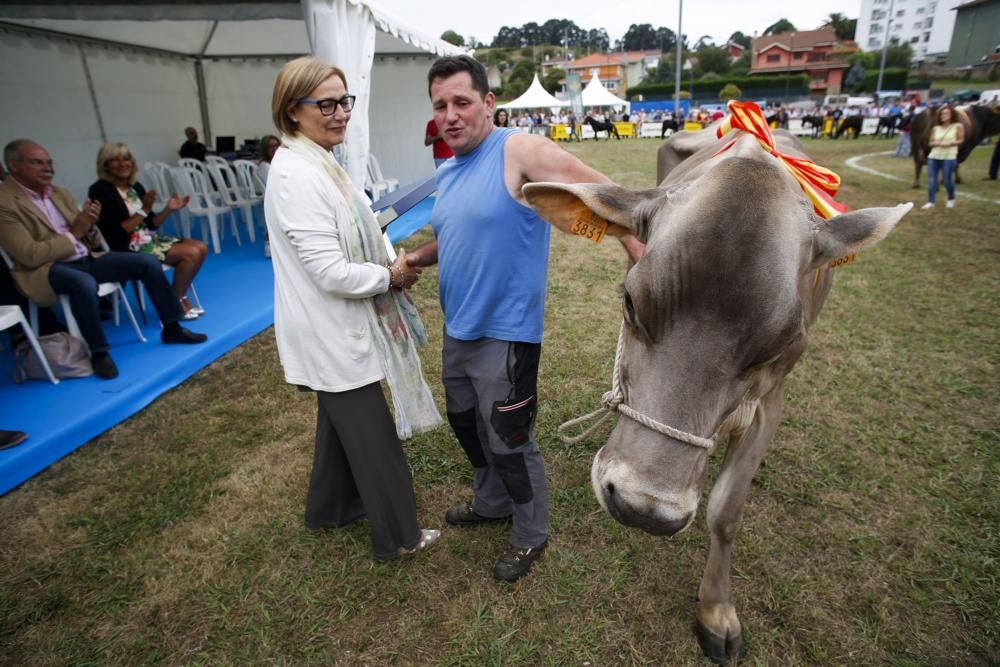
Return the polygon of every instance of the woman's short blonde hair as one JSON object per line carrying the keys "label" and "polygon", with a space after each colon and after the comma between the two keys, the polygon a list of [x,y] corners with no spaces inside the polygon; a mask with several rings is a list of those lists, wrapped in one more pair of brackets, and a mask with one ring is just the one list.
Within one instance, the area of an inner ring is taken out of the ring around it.
{"label": "woman's short blonde hair", "polygon": [[310,56],[306,56],[290,61],[279,71],[275,83],[272,98],[272,116],[274,124],[281,133],[291,135],[299,131],[289,115],[290,108],[299,100],[307,97],[311,91],[332,76],[338,76],[347,88],[346,75],[341,69],[324,60]]}
{"label": "woman's short blonde hair", "polygon": [[128,179],[129,184],[133,185],[137,180],[139,172],[139,167],[132,153],[127,145],[123,143],[106,143],[100,147],[97,157],[96,165],[98,178],[102,180],[112,181],[113,179],[107,168],[107,162],[115,158],[128,158],[132,160],[132,170]]}

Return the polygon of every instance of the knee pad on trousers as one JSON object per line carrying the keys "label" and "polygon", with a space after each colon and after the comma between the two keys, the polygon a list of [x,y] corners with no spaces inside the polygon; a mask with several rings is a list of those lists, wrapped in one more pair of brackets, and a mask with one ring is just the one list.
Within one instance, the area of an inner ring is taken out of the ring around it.
{"label": "knee pad on trousers", "polygon": [[494,455],[494,466],[506,489],[515,504],[527,503],[533,499],[533,492],[523,453]]}
{"label": "knee pad on trousers", "polygon": [[476,421],[475,408],[462,412],[447,412],[448,420],[459,442],[466,454],[470,462],[474,468],[486,468],[488,464],[483,449],[483,444],[480,440]]}

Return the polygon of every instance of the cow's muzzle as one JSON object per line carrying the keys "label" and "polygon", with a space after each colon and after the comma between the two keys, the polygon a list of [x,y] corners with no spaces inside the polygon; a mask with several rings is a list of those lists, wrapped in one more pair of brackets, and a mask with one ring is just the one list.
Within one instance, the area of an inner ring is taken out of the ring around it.
{"label": "cow's muzzle", "polygon": [[629,467],[619,462],[612,462],[605,458],[606,451],[603,447],[595,457],[591,473],[592,486],[600,504],[611,516],[624,525],[641,529],[651,534],[661,536],[671,536],[687,528],[692,521],[698,504],[692,503],[687,498],[679,497],[671,499],[664,497],[653,488],[645,488]]}
{"label": "cow's muzzle", "polygon": [[616,493],[616,489],[613,483],[607,483],[604,488],[605,500],[604,504],[610,514],[618,521],[627,526],[639,528],[652,535],[665,536],[671,536],[679,532],[688,526],[692,517],[691,513],[675,519],[665,519],[657,516],[655,512],[650,514],[636,508],[624,499],[620,493]]}

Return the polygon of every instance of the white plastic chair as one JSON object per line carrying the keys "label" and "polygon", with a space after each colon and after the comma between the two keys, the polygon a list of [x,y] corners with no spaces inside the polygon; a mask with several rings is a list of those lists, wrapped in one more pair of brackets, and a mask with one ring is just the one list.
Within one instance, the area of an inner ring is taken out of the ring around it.
{"label": "white plastic chair", "polygon": [[[170,165],[164,162],[148,162],[143,165],[141,181],[145,184],[156,189],[157,193],[155,208],[163,210],[171,196],[178,192],[178,188],[174,185]],[[177,212],[177,218],[171,217],[171,223],[179,219],[179,225],[175,226],[175,231],[179,230],[179,236],[190,237],[190,216],[185,208]]]}
{"label": "white plastic chair", "polygon": [[50,381],[54,384],[58,384],[59,380],[55,376],[51,369],[45,356],[40,347],[35,333],[24,318],[21,308],[15,305],[0,305],[0,330],[5,330],[19,324],[27,337],[29,342],[41,363]]}
{"label": "white plastic chair", "polygon": [[[145,344],[146,340],[130,306],[120,282],[105,282],[98,284],[98,298],[110,295],[117,296],[112,300],[113,306],[113,320],[116,326],[120,325],[119,300],[124,307],[139,341]],[[64,316],[69,333],[76,338],[85,342],[71,308],[69,297],[63,294],[57,294]],[[38,307],[33,301],[29,301],[29,316],[32,330],[37,336],[39,330]],[[0,257],[5,262],[10,270],[14,270],[13,262],[4,249],[0,248]]]}
{"label": "white plastic chair", "polygon": [[217,162],[209,162],[207,166],[208,170],[216,184],[218,192],[222,195],[222,200],[224,204],[234,209],[240,209],[251,243],[256,242],[253,214],[253,206],[258,202],[259,198],[248,198],[243,195],[235,171],[227,164],[221,164]]}
{"label": "white plastic chair", "polygon": [[372,199],[377,200],[384,194],[392,192],[398,188],[399,184],[398,179],[386,179],[383,175],[381,169],[377,160],[373,153],[369,153],[367,165],[367,186],[372,192]]}
{"label": "white plastic chair", "polygon": [[245,196],[252,198],[262,199],[264,193],[265,185],[260,179],[259,174],[259,165],[255,161],[239,159],[233,161],[231,164],[236,173],[238,182]]}
{"label": "white plastic chair", "polygon": [[202,218],[202,240],[211,239],[213,250],[216,254],[221,252],[220,217],[229,213],[232,232],[241,246],[241,241],[232,211],[228,206],[224,206],[213,203],[207,176],[197,168],[183,167],[171,168],[171,173],[181,195],[190,198],[186,208],[191,216]]}

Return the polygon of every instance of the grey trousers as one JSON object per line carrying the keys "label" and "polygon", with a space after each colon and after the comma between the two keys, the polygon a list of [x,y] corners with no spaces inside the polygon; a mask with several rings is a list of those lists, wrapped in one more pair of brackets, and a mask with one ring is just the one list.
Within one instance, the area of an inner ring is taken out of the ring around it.
{"label": "grey trousers", "polygon": [[399,548],[414,548],[421,536],[416,514],[412,477],[380,384],[376,382],[357,389],[338,393],[317,392],[318,412],[313,466],[305,504],[305,525],[312,529],[342,527],[366,516],[369,522],[372,546],[376,558],[388,561],[397,557]]}
{"label": "grey trousers", "polygon": [[473,488],[474,493],[473,510],[483,516],[498,517],[512,514],[513,526],[508,540],[516,547],[538,547],[547,540],[549,530],[547,485],[543,460],[533,432],[534,419],[537,412],[537,375],[541,344],[512,342],[488,338],[469,341],[455,339],[445,334],[443,348],[443,381],[449,422],[474,469]]}

